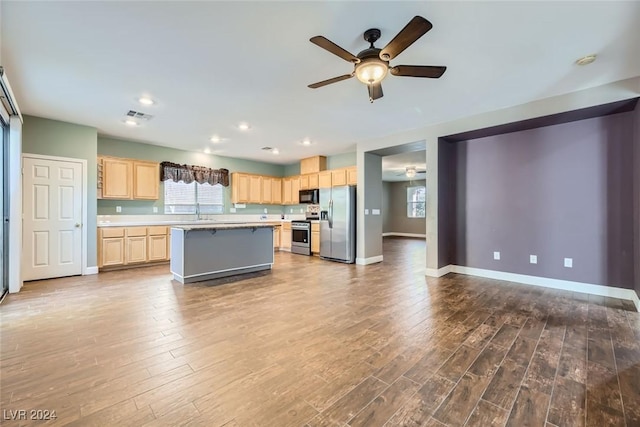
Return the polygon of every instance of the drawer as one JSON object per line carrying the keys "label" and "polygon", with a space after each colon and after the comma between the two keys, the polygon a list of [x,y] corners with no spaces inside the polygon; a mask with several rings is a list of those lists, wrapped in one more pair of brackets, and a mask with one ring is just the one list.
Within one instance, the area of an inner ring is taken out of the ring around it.
{"label": "drawer", "polygon": [[126,229],[127,233],[127,237],[147,236],[147,227],[129,227]]}
{"label": "drawer", "polygon": [[156,235],[166,235],[167,233],[167,227],[165,226],[149,226],[151,227],[147,227],[148,233],[149,236]]}
{"label": "drawer", "polygon": [[110,228],[101,228],[102,236],[103,238],[107,238],[124,237],[125,229],[120,227],[114,228],[108,227]]}
{"label": "drawer", "polygon": [[314,232],[319,232],[320,230],[320,224],[317,222],[312,222],[311,225],[311,231]]}

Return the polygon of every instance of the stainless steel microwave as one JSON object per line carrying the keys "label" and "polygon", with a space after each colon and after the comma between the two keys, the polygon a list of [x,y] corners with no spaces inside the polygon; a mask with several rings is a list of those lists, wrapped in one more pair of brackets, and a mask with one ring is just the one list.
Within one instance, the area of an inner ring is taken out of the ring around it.
{"label": "stainless steel microwave", "polygon": [[319,189],[310,189],[308,190],[300,190],[299,193],[299,203],[304,204],[319,204]]}

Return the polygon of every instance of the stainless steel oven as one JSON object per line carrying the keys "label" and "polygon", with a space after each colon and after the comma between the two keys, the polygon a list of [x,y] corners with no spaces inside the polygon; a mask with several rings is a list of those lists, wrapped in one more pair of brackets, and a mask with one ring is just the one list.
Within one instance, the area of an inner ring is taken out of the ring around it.
{"label": "stainless steel oven", "polygon": [[296,254],[311,255],[311,225],[310,221],[298,220],[300,221],[292,221],[291,226],[292,233],[291,252]]}

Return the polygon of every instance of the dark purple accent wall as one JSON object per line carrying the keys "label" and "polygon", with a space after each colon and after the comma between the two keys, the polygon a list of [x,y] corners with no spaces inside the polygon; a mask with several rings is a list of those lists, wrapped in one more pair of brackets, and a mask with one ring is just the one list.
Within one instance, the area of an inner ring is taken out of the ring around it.
{"label": "dark purple accent wall", "polygon": [[634,112],[635,125],[635,129],[633,141],[634,145],[634,189],[635,193],[634,202],[634,226],[635,230],[634,234],[635,262],[635,290],[640,298],[640,104],[638,104]]}
{"label": "dark purple accent wall", "polygon": [[[638,196],[634,182],[634,132],[636,111],[449,144],[448,149],[439,150],[439,167],[446,169],[446,178],[439,177],[439,205],[447,206],[443,215],[448,218],[442,225],[439,211],[439,240],[446,239],[438,249],[444,249],[442,263],[529,275],[626,288],[636,287],[635,271],[638,258],[634,246],[634,231],[638,218],[633,205]],[[564,268],[563,263],[565,257],[573,259],[573,268]],[[539,264],[529,264],[530,254],[537,255]],[[493,251],[501,251],[501,261],[493,260]]]}

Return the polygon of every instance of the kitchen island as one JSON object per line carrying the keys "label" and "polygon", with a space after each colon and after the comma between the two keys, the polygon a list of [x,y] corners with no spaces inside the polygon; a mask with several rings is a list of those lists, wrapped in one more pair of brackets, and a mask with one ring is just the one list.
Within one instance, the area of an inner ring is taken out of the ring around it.
{"label": "kitchen island", "polygon": [[170,270],[176,280],[184,284],[241,274],[271,269],[274,261],[273,236],[273,225],[261,223],[222,223],[216,224],[175,226],[171,230],[171,252]]}

